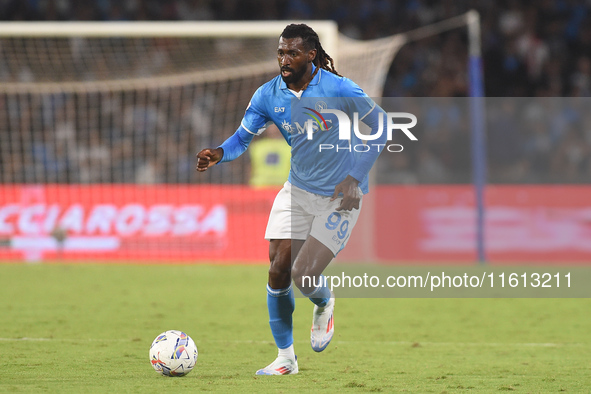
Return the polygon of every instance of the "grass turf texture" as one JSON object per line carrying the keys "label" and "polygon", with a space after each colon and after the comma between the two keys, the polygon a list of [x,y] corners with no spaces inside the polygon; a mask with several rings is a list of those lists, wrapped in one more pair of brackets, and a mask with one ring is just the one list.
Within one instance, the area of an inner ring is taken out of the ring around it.
{"label": "grass turf texture", "polygon": [[[276,352],[267,322],[266,297],[266,266],[206,266],[24,265],[0,264],[0,354],[2,358],[0,392],[193,392],[197,391],[248,392],[280,391],[375,392],[490,392],[507,391],[530,392],[587,392],[591,386],[591,299],[341,299],[337,301],[335,320],[336,332],[332,344],[321,354],[314,353],[308,344],[312,305],[307,299],[297,298],[294,319],[296,352],[299,358],[300,374],[286,377],[255,377],[254,372],[274,359]],[[168,329],[185,330],[195,341],[200,352],[196,367],[186,378],[168,378],[157,375],[148,361],[148,348],[156,335]]]}

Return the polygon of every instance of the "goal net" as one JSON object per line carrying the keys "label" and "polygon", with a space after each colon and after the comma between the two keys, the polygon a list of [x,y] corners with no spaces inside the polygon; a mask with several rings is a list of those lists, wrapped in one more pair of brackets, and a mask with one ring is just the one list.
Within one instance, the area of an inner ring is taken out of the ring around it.
{"label": "goal net", "polygon": [[[249,159],[247,153],[231,165],[217,166],[202,174],[195,173],[195,154],[203,147],[215,147],[235,131],[254,91],[279,72],[275,56],[278,36],[288,22],[216,23],[5,23],[0,28],[0,259],[69,259],[92,258],[179,261],[212,260],[261,261],[267,244],[251,235],[262,230],[276,189],[253,190],[248,187]],[[380,96],[391,61],[404,40],[398,36],[366,42],[355,41],[338,34],[335,23],[313,21],[308,24],[317,30],[327,52],[335,58],[337,71],[358,83],[371,96]]]}

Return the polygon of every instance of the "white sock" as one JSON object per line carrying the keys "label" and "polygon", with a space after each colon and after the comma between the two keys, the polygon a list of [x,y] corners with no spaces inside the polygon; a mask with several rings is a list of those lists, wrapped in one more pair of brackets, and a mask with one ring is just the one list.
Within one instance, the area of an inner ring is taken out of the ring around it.
{"label": "white sock", "polygon": [[278,357],[282,357],[287,358],[291,360],[295,361],[295,357],[294,348],[293,344],[288,347],[289,348],[282,349],[278,349]]}

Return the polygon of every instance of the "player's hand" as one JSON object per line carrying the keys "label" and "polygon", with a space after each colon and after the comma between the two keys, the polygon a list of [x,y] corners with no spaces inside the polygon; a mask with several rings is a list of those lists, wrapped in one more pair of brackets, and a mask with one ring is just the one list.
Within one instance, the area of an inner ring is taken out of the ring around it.
{"label": "player's hand", "polygon": [[360,206],[361,194],[358,187],[359,181],[354,178],[348,175],[344,180],[335,187],[335,190],[331,198],[331,202],[332,201],[336,200],[342,192],[343,197],[340,205],[336,209],[336,211],[344,210],[349,211],[353,209],[359,209]]}
{"label": "player's hand", "polygon": [[198,162],[197,163],[196,170],[199,172],[204,172],[210,167],[214,165],[222,159],[223,155],[223,149],[219,148],[211,149],[213,148],[207,148],[200,151],[197,155]]}

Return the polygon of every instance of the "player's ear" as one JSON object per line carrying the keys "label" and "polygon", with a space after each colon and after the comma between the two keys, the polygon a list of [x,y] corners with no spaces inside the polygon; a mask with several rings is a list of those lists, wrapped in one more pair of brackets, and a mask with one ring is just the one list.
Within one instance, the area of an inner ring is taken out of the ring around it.
{"label": "player's ear", "polygon": [[308,62],[313,62],[316,57],[317,53],[317,50],[315,49],[313,49],[308,52]]}

